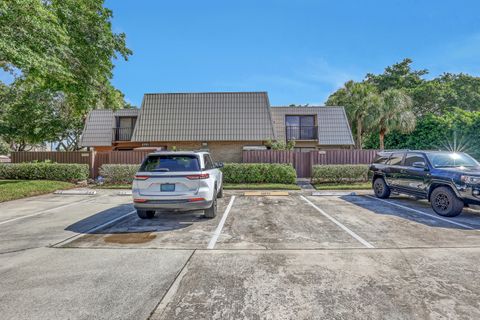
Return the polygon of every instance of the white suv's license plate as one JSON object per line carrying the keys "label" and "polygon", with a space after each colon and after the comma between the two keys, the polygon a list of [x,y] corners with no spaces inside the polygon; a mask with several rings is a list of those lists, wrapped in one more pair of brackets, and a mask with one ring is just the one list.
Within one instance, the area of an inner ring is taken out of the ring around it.
{"label": "white suv's license plate", "polygon": [[171,192],[175,191],[175,184],[161,184],[160,187],[160,191],[163,192]]}

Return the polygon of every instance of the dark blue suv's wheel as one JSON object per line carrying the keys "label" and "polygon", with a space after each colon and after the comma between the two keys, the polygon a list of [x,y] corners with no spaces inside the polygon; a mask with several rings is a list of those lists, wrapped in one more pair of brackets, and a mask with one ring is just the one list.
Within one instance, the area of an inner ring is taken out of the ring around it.
{"label": "dark blue suv's wheel", "polygon": [[381,198],[388,198],[390,195],[391,191],[387,184],[385,182],[383,178],[379,177],[375,179],[373,183],[373,189],[376,196],[376,197]]}
{"label": "dark blue suv's wheel", "polygon": [[452,190],[448,187],[436,187],[431,194],[430,199],[431,205],[433,210],[438,214],[442,216],[451,217],[457,216],[462,212],[464,205],[463,201],[458,198]]}

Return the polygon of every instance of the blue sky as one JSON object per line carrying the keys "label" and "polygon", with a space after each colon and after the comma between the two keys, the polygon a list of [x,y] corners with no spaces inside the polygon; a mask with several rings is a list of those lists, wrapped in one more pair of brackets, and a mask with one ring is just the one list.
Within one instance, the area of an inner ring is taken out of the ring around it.
{"label": "blue sky", "polygon": [[361,80],[367,72],[381,73],[385,67],[406,57],[413,58],[415,67],[429,69],[432,77],[444,72],[464,72],[480,76],[480,1],[404,0],[349,0],[322,1],[306,0],[266,0],[210,1],[107,0],[106,5],[114,12],[113,31],[127,33],[127,45],[135,52],[128,62],[116,61],[113,84],[124,92],[128,101],[139,107],[144,92],[268,91],[271,105],[306,104],[323,104],[327,96],[349,79]]}

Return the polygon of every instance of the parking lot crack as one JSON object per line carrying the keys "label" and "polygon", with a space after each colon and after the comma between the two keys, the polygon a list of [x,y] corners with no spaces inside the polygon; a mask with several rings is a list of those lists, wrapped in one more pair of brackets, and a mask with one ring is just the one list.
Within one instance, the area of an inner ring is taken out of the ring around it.
{"label": "parking lot crack", "polygon": [[178,289],[183,278],[188,271],[188,266],[192,258],[196,251],[196,249],[192,251],[192,252],[181,269],[177,274],[172,282],[158,303],[152,311],[147,319],[148,320],[160,318],[166,310],[174,295]]}

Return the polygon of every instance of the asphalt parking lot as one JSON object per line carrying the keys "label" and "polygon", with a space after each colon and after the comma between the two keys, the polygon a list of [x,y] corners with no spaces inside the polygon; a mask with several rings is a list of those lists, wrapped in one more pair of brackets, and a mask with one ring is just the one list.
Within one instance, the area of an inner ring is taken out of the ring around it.
{"label": "asphalt parking lot", "polygon": [[4,319],[325,319],[478,319],[480,314],[480,212],[469,208],[457,218],[442,218],[433,213],[426,202],[398,196],[384,201],[365,195],[314,196],[304,192],[292,192],[287,196],[245,196],[239,192],[228,192],[219,203],[219,215],[214,219],[204,219],[201,212],[185,213],[159,213],[153,220],[141,220],[135,214],[129,197],[112,190],[101,190],[94,196],[47,195],[0,204],[0,313]]}

